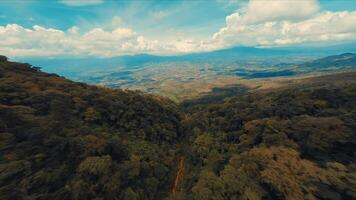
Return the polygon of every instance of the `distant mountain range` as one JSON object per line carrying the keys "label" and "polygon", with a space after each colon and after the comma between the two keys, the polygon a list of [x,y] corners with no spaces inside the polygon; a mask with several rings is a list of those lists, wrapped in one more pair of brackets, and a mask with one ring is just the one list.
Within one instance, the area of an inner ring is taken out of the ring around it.
{"label": "distant mountain range", "polygon": [[277,64],[274,68],[262,69],[246,69],[242,68],[234,70],[234,73],[238,76],[245,78],[251,79],[256,78],[264,78],[281,77],[290,76],[303,75],[312,73],[333,72],[349,70],[353,70],[356,69],[356,54],[350,53],[344,53],[342,54],[329,56],[302,63],[283,63]]}
{"label": "distant mountain range", "polygon": [[321,70],[329,68],[342,67],[355,67],[356,65],[356,54],[350,53],[346,53],[339,55],[335,55],[326,57],[302,64],[301,63],[300,67],[305,68],[311,68],[315,69],[316,68]]}
{"label": "distant mountain range", "polygon": [[[148,63],[176,62],[205,63],[216,63],[220,64],[229,63],[242,62],[248,60],[262,60],[265,62],[266,60],[270,63],[277,64],[281,62],[279,59],[285,59],[286,62],[295,61],[290,58],[301,58],[302,60],[319,58],[330,55],[339,54],[346,52],[356,52],[355,44],[350,44],[348,45],[340,45],[325,47],[290,47],[268,48],[244,47],[237,47],[209,52],[195,53],[173,56],[160,56],[145,54],[129,55],[107,58],[94,58],[92,57],[78,58],[16,58],[11,60],[30,63],[35,66],[41,67],[43,71],[54,73],[71,78],[73,78],[84,72],[91,71],[106,71],[121,67],[128,68],[139,68]],[[265,59],[267,58],[272,58],[274,59]]]}

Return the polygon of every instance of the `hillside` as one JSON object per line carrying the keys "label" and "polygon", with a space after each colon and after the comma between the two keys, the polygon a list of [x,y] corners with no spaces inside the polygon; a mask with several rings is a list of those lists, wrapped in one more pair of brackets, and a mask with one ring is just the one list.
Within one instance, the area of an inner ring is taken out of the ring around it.
{"label": "hillside", "polygon": [[333,67],[352,67],[356,66],[356,54],[350,53],[345,53],[343,54],[330,56],[305,63],[299,66],[303,67],[314,68],[318,67],[322,69]]}
{"label": "hillside", "polygon": [[355,170],[356,122],[356,72],[350,72],[325,76],[304,79],[283,88],[258,92],[248,92],[239,96],[227,98],[223,101],[195,101],[182,103],[187,113],[183,123],[189,133],[190,147],[187,151],[187,159],[191,164],[187,178],[182,188],[183,199],[289,199],[318,199],[347,200],[356,198]]}
{"label": "hillside", "polygon": [[0,63],[0,163],[0,199],[90,199],[97,198],[112,199],[116,198],[125,199],[132,199],[136,197],[142,199],[159,199],[164,197],[169,190],[173,174],[175,146],[181,136],[180,115],[176,105],[166,99],[149,95],[145,95],[139,92],[107,89],[73,82],[54,75],[41,72],[27,64],[8,62],[3,58]]}
{"label": "hillside", "polygon": [[297,200],[310,199],[331,200],[356,199],[356,168],[355,164],[356,126],[356,73],[347,73],[304,79],[283,88],[251,91],[243,87],[234,87],[226,89],[216,89],[217,97],[209,96],[199,101],[179,105],[165,98],[134,91],[104,88],[71,81],[53,74],[44,73],[28,64],[10,62],[0,56],[0,199],[117,199],[121,200],[146,199],[202,199]]}

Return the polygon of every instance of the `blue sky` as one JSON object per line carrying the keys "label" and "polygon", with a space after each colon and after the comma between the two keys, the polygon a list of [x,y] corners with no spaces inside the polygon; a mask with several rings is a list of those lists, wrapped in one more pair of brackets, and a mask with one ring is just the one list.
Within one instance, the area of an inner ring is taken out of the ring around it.
{"label": "blue sky", "polygon": [[196,0],[190,1],[146,1],[142,0],[130,1],[114,1],[110,0],[104,1],[100,1],[96,4],[89,4],[81,6],[71,6],[60,1],[47,0],[47,1],[24,0],[6,1],[0,2],[0,8],[2,12],[0,19],[0,25],[13,24],[18,24],[29,28],[36,24],[45,27],[50,27],[62,30],[66,30],[73,26],[80,27],[83,31],[98,27],[108,29],[112,29],[112,19],[117,16],[121,18],[126,25],[141,33],[152,35],[162,34],[162,30],[166,31],[170,30],[185,31],[194,34],[202,34],[206,36],[213,33],[221,27],[225,22],[225,17],[238,8],[239,3],[228,3],[228,1],[200,1]]}
{"label": "blue sky", "polygon": [[[154,1],[142,0],[124,1],[102,0],[44,0],[40,1],[32,0],[0,0],[0,37],[6,40],[0,43],[3,48],[0,53],[16,56],[56,56],[68,54],[74,55],[91,55],[108,57],[125,54],[145,53],[160,54],[177,54],[212,50],[237,46],[288,46],[308,44],[323,45],[328,44],[353,42],[356,38],[356,30],[352,27],[356,22],[356,0],[350,0],[259,0],[201,0],[180,1],[168,0]],[[335,28],[336,24],[342,24]]]}

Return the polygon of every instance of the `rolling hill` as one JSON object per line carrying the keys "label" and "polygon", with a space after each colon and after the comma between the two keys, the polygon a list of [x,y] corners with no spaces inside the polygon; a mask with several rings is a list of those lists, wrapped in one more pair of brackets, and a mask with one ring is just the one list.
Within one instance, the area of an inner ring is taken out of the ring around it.
{"label": "rolling hill", "polygon": [[350,53],[345,53],[343,54],[330,56],[319,59],[309,62],[304,63],[300,65],[298,65],[302,68],[307,68],[310,70],[323,70],[336,68],[340,69],[355,68],[356,64],[356,54]]}

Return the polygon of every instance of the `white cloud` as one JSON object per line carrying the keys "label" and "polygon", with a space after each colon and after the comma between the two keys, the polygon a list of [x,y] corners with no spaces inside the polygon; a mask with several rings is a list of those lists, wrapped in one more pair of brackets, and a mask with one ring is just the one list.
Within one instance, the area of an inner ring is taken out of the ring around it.
{"label": "white cloud", "polygon": [[1,45],[0,53],[9,56],[38,56],[71,55],[86,55],[107,56],[111,56],[141,52],[154,52],[157,44],[155,41],[150,42],[129,28],[121,27],[117,28],[112,31],[106,31],[100,28],[95,28],[82,34],[79,33],[79,28],[74,26],[65,32],[56,29],[48,28],[36,25],[29,29],[16,24],[10,24],[5,26],[0,26],[0,47]]}
{"label": "white cloud", "polygon": [[303,0],[299,1],[289,0],[276,0],[272,1],[260,0],[251,0],[246,7],[226,17],[226,26],[220,29],[213,37],[213,41],[218,49],[219,48],[239,45],[254,46],[276,46],[296,44],[332,42],[356,40],[356,12],[350,12],[346,11],[342,12],[318,12],[319,7],[316,1],[312,0]]}
{"label": "white cloud", "polygon": [[101,4],[105,1],[101,0],[60,0],[59,2],[68,6],[80,7],[81,6],[96,5]]}
{"label": "white cloud", "polygon": [[[226,25],[219,30],[209,39],[192,39],[187,33],[181,34],[178,29],[176,34],[160,35],[155,38],[148,39],[134,30],[124,26],[124,21],[118,16],[113,17],[110,31],[100,28],[94,28],[85,32],[74,26],[65,31],[36,25],[30,28],[25,28],[16,24],[9,24],[5,26],[0,26],[0,54],[14,57],[27,56],[52,56],[75,55],[90,55],[107,57],[128,54],[144,53],[161,54],[169,54],[207,51],[241,45],[248,46],[283,46],[287,45],[321,43],[327,44],[338,42],[356,41],[356,11],[333,12],[325,11],[320,12],[317,2],[313,0],[276,0],[272,1],[262,0],[251,0],[243,8],[226,17]],[[157,13],[158,17],[164,15]]]}
{"label": "white cloud", "polygon": [[73,34],[78,34],[79,32],[79,28],[76,26],[74,26],[68,29],[68,33]]}
{"label": "white cloud", "polygon": [[319,9],[319,3],[315,0],[256,0],[250,0],[247,6],[241,10],[242,16],[241,20],[246,24],[251,24],[260,23],[268,21],[285,20],[297,20],[304,19],[311,16],[316,13]]}
{"label": "white cloud", "polygon": [[206,45],[202,42],[189,39],[181,39],[165,41],[163,40],[149,40],[128,27],[118,27],[110,31],[105,30],[101,28],[95,28],[85,32],[81,33],[78,27],[74,26],[65,31],[51,28],[46,28],[35,24],[32,28],[25,28],[16,24],[9,24],[5,26],[0,26],[0,54],[12,57],[35,56],[61,56],[68,55],[72,56],[79,55],[91,55],[103,57],[108,57],[129,54],[143,53],[164,54],[185,53],[189,52],[209,50]]}

